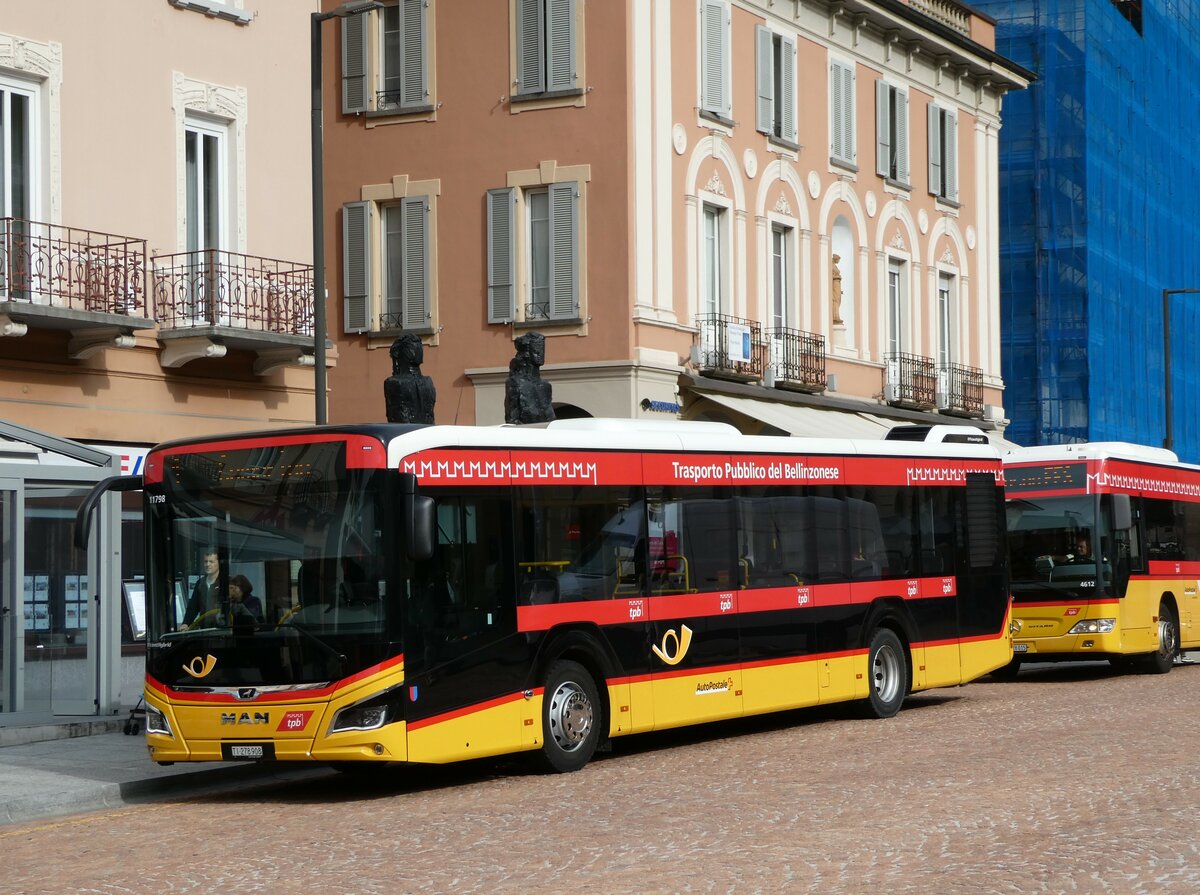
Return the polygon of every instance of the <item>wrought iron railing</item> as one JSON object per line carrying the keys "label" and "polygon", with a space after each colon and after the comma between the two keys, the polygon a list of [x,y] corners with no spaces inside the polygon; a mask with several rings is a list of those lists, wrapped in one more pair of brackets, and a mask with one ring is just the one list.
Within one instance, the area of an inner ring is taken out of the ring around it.
{"label": "wrought iron railing", "polygon": [[937,370],[933,360],[926,357],[903,353],[891,353],[885,356],[886,369],[885,390],[885,400],[891,404],[928,409],[935,407],[937,400]]}
{"label": "wrought iron railing", "polygon": [[73,310],[138,317],[146,317],[146,240],[16,218],[0,218],[0,300],[66,308]]}
{"label": "wrought iron railing", "polygon": [[766,367],[767,347],[761,336],[761,325],[756,321],[719,314],[706,314],[696,318],[699,331],[696,346],[696,366],[701,373],[706,375],[747,380],[762,379]]}
{"label": "wrought iron railing", "polygon": [[938,372],[938,408],[949,414],[973,417],[982,417],[984,406],[983,383],[983,374],[981,369],[957,364],[942,365]]}
{"label": "wrought iron railing", "polygon": [[827,384],[825,336],[795,329],[779,327],[767,331],[765,336],[768,349],[767,367],[772,372],[776,383],[806,391],[823,391]]}
{"label": "wrought iron railing", "polygon": [[217,250],[204,250],[194,252],[156,256],[151,261],[154,309],[161,329],[219,326],[266,333],[312,336],[313,330],[313,272],[311,266]]}

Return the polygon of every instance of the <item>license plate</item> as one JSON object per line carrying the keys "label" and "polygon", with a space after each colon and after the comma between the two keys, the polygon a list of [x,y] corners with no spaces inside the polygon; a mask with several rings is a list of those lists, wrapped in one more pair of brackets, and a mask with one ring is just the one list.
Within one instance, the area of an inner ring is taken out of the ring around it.
{"label": "license plate", "polygon": [[1023,653],[1028,652],[1028,644],[1022,643],[1015,643],[1013,646],[1014,653]]}
{"label": "license plate", "polygon": [[222,743],[222,756],[223,760],[240,761],[257,761],[275,759],[274,743]]}

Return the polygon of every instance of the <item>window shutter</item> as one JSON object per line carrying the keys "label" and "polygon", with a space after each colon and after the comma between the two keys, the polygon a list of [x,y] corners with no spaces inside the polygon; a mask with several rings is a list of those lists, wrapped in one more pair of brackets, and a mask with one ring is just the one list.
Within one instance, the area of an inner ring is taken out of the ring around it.
{"label": "window shutter", "polygon": [[578,318],[578,183],[552,184],[549,188],[550,222],[550,282],[551,286],[550,313],[551,320]]}
{"label": "window shutter", "polygon": [[771,30],[763,26],[756,26],[756,130],[769,134],[773,132],[773,117],[774,103],[773,88],[774,82],[773,71],[773,36]]}
{"label": "window shutter", "polygon": [[945,164],[946,198],[957,202],[959,193],[957,175],[957,114],[947,111],[945,115]]}
{"label": "window shutter", "polygon": [[938,106],[931,104],[928,107],[928,161],[929,193],[936,195],[941,195],[942,166],[941,149],[941,111]]}
{"label": "window shutter", "polygon": [[403,296],[401,325],[403,329],[423,329],[429,327],[431,322],[429,295],[429,246],[428,221],[429,203],[427,195],[403,199]]}
{"label": "window shutter", "polygon": [[845,145],[846,140],[843,127],[843,123],[845,116],[842,77],[842,67],[836,63],[832,63],[830,67],[831,137],[830,155],[837,158],[846,158]]}
{"label": "window shutter", "polygon": [[368,12],[352,14],[343,19],[341,31],[342,43],[342,113],[356,113],[368,110],[367,70],[368,60]]}
{"label": "window shutter", "polygon": [[353,202],[343,205],[343,266],[344,332],[365,332],[370,329],[369,296],[371,278],[370,235],[371,202]]}
{"label": "window shutter", "polygon": [[728,30],[726,26],[726,10],[722,0],[703,0],[701,27],[702,48],[701,55],[702,110],[729,118],[727,91],[725,87],[728,68]]}
{"label": "window shutter", "polygon": [[882,177],[888,177],[890,173],[890,163],[892,144],[892,136],[890,132],[889,104],[891,88],[886,82],[879,80],[876,84],[877,163],[875,172]]}
{"label": "window shutter", "polygon": [[427,104],[426,49],[427,32],[426,0],[404,0],[401,12],[403,34],[400,42],[402,57],[401,62],[402,86],[400,102],[401,108],[419,107]]}
{"label": "window shutter", "polygon": [[896,110],[896,131],[893,135],[895,153],[897,161],[897,180],[906,185],[910,182],[907,127],[908,117],[908,95],[906,91],[896,90],[895,94]]}
{"label": "window shutter", "polygon": [[543,0],[518,0],[517,46],[518,83],[516,91],[518,94],[542,92],[546,89],[545,82],[543,36],[545,32],[543,18]]}
{"label": "window shutter", "polygon": [[843,70],[843,101],[845,152],[843,156],[853,163],[857,162],[855,113],[856,107],[855,93],[856,75],[854,66],[845,66]]}
{"label": "window shutter", "polygon": [[488,323],[506,323],[515,320],[515,213],[516,195],[515,188],[488,190],[487,197],[488,240]]}
{"label": "window shutter", "polygon": [[548,56],[548,90],[568,90],[576,88],[575,55],[575,0],[547,0],[547,23],[548,27],[546,40],[549,51]]}
{"label": "window shutter", "polygon": [[795,76],[796,45],[793,40],[781,37],[781,118],[780,136],[793,143],[799,142],[796,127],[796,99]]}

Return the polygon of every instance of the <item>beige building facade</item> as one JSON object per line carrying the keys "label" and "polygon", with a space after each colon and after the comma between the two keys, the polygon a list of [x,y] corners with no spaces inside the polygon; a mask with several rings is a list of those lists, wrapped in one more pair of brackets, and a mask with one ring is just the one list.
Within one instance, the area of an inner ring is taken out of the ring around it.
{"label": "beige building facade", "polygon": [[999,430],[1004,422],[999,340],[997,147],[1003,94],[1026,85],[1031,74],[995,54],[992,22],[952,0],[829,3],[804,0],[507,0],[500,2],[398,1],[348,19],[326,39],[326,93],[342,93],[326,114],[326,193],[331,320],[339,341],[339,365],[331,374],[331,421],[382,419],[390,344],[403,332],[420,334],[425,347],[423,370],[437,385],[436,421],[489,424],[504,422],[504,387],[515,338],[532,329],[546,336],[543,378],[551,382],[558,415],[727,419],[749,432],[881,436],[894,422],[963,422]]}
{"label": "beige building facade", "polygon": [[74,517],[89,486],[107,475],[139,473],[148,446],[178,437],[313,423],[315,416],[309,86],[309,18],[316,0],[123,0],[119,3],[44,2],[7,4],[0,25],[0,726],[55,714],[105,714],[140,697],[145,618],[140,586],[145,575],[139,494],[105,498],[86,550],[73,546]]}

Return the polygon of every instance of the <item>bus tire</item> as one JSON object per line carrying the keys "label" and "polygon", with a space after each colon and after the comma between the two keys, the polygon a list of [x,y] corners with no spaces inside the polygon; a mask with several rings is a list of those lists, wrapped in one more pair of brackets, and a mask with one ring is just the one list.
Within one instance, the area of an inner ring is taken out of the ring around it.
{"label": "bus tire", "polygon": [[868,716],[883,719],[893,717],[899,710],[908,690],[909,676],[907,652],[900,639],[890,628],[877,628],[872,636],[868,652],[869,692],[863,706]]}
{"label": "bus tire", "polygon": [[543,770],[554,773],[564,773],[579,770],[592,758],[601,737],[600,724],[603,713],[596,685],[588,671],[576,662],[561,660],[552,663],[547,672],[542,704],[543,747],[538,755]]}
{"label": "bus tire", "polygon": [[1143,670],[1148,673],[1163,674],[1169,672],[1179,651],[1179,637],[1178,626],[1173,612],[1169,605],[1162,603],[1159,608],[1158,633],[1158,649],[1144,658]]}

